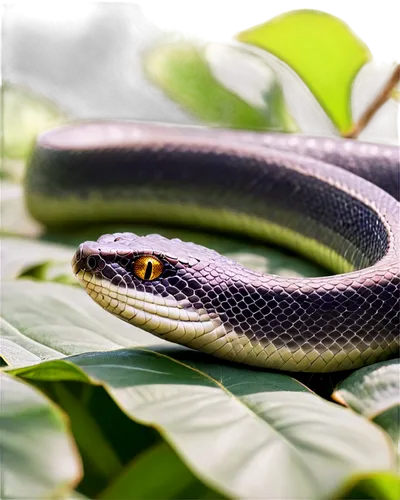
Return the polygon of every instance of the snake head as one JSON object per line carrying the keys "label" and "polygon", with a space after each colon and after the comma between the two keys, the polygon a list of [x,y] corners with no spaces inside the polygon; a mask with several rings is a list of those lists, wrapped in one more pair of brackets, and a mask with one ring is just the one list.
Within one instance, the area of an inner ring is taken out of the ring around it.
{"label": "snake head", "polygon": [[215,287],[222,286],[222,271],[221,264],[229,260],[212,250],[176,239],[171,240],[158,235],[150,235],[143,237],[130,233],[116,233],[102,236],[98,241],[88,241],[80,245],[72,261],[73,270],[78,280],[92,299],[105,309],[121,319],[152,333],[171,341],[198,348],[217,338],[221,320],[210,303],[219,298]]}

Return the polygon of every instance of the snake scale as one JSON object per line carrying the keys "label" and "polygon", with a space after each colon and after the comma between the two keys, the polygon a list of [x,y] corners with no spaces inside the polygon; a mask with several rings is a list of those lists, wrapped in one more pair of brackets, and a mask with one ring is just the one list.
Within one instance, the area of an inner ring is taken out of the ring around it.
{"label": "snake scale", "polygon": [[292,371],[325,372],[352,369],[395,356],[399,351],[400,282],[399,147],[332,138],[225,130],[130,122],[73,123],[38,136],[26,178],[26,201],[31,214],[48,227],[87,225],[98,223],[158,222],[235,233],[285,246],[319,262],[332,271],[332,275],[314,278],[290,278],[260,273],[202,246],[156,235],[140,236],[130,233],[105,234],[96,241],[82,242],[73,259],[73,270],[88,294],[107,311],[162,338],[229,360],[258,367]]}

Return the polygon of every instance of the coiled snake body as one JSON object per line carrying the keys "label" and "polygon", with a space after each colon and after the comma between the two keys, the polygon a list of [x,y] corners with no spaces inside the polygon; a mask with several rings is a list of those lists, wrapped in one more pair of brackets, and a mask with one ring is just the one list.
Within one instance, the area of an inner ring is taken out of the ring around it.
{"label": "coiled snake body", "polygon": [[80,245],[73,259],[74,272],[90,296],[104,308],[122,319],[165,339],[233,361],[261,367],[297,371],[324,372],[354,368],[393,356],[399,349],[400,282],[399,147],[363,143],[348,140],[131,123],[105,122],[76,124],[47,132],[38,138],[26,179],[27,204],[32,214],[48,226],[111,222],[156,221],[235,232],[284,245],[310,257],[334,271],[336,275],[314,278],[289,278],[263,274],[246,268],[212,250],[197,245],[155,235],[140,237],[130,233],[108,234]]}

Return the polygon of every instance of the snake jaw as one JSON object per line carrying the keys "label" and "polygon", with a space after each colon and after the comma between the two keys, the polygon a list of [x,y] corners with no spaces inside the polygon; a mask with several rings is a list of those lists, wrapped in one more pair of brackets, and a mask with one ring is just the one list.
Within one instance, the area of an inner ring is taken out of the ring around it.
{"label": "snake jaw", "polygon": [[[216,354],[228,360],[234,360],[248,355],[244,346],[250,347],[250,341],[243,336],[238,336],[231,330],[227,330],[220,317],[217,313],[209,313],[204,309],[194,308],[188,300],[176,301],[173,297],[165,298],[154,296],[132,289],[126,294],[108,282],[106,287],[103,280],[90,271],[78,269],[76,275],[77,279],[91,298],[103,308],[124,321],[129,323],[163,339],[212,354]],[[73,266],[77,269],[76,258],[74,257]]]}
{"label": "snake jaw", "polygon": [[124,321],[129,323],[162,338],[188,346],[197,339],[203,338],[220,327],[221,322],[210,317],[205,310],[192,308],[185,304],[180,303],[172,298],[159,298],[154,301],[155,297],[143,292],[130,288],[128,293],[123,293],[121,289],[97,277],[95,273],[79,270],[76,276],[79,281],[89,296],[103,308]]}
{"label": "snake jaw", "polygon": [[[181,344],[186,345],[218,329],[222,323],[217,314],[210,314],[202,307],[192,302],[174,286],[168,286],[168,276],[172,278],[177,271],[183,272],[190,263],[198,263],[198,260],[188,256],[167,256],[152,249],[144,252],[142,244],[140,251],[136,252],[123,247],[123,236],[117,235],[105,235],[97,242],[86,242],[80,245],[72,260],[72,268],[78,280],[90,297],[103,308],[121,319],[156,335]],[[150,253],[154,254],[163,259],[166,268],[163,279],[150,282],[146,282],[135,277],[131,270],[131,262],[139,255]],[[168,292],[168,289],[177,292],[176,296]],[[157,241],[160,237],[154,236],[149,239]],[[162,289],[163,293],[156,293],[157,287]],[[147,239],[137,237],[141,241]],[[135,236],[129,233],[130,237]]]}
{"label": "snake jaw", "polygon": [[[162,338],[188,347],[201,350],[231,360],[244,359],[252,349],[250,340],[245,336],[236,333],[231,326],[225,324],[220,316],[214,308],[204,308],[198,293],[188,287],[188,283],[198,290],[206,281],[204,277],[199,278],[203,284],[195,280],[189,271],[194,270],[199,274],[205,271],[205,264],[215,259],[229,261],[216,252],[191,243],[184,243],[179,240],[169,240],[155,234],[142,238],[129,233],[117,233],[113,235],[105,235],[96,242],[87,242],[80,245],[72,261],[72,266],[77,279],[91,298],[103,308],[124,321]],[[126,273],[126,267],[118,265],[118,260],[124,259],[128,261],[134,257],[136,250],[136,254],[151,253],[163,260],[171,273],[168,279],[168,269],[163,278],[147,284],[133,277],[131,273]],[[213,273],[216,281],[221,272],[215,269]],[[169,250],[171,246],[177,247],[178,251],[174,253]],[[125,239],[129,241],[129,248],[124,246]],[[203,255],[203,262],[197,257]],[[160,287],[164,289],[164,293],[160,293]],[[139,249],[132,243],[137,242]]]}

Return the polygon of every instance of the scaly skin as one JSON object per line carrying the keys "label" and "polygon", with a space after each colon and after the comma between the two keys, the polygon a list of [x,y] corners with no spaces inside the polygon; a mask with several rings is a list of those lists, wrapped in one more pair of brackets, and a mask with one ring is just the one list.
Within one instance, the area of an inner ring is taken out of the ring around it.
{"label": "scaly skin", "polygon": [[[285,245],[305,254],[341,274],[318,278],[286,278],[256,273],[204,247],[154,235],[139,237],[131,233],[104,235],[96,242],[82,243],[73,260],[74,271],[90,296],[103,307],[120,318],[164,338],[229,360],[261,367],[297,371],[324,372],[354,368],[394,356],[399,350],[400,273],[399,268],[399,201],[399,148],[330,139],[134,124],[103,123],[75,125],[44,134],[38,141],[27,179],[27,201],[32,213],[48,226],[97,222],[154,221],[232,231]],[[135,259],[151,254],[162,262],[164,272],[152,281],[137,277],[133,270]],[[371,181],[390,192],[392,196],[373,185]]]}

